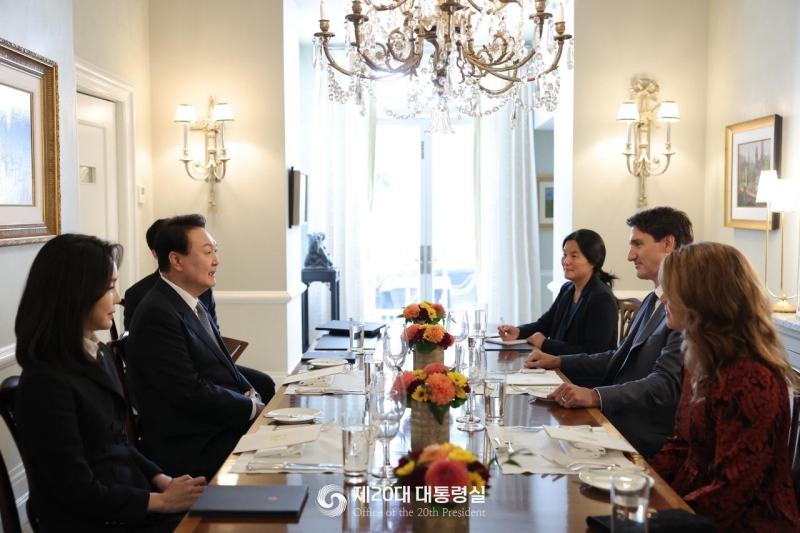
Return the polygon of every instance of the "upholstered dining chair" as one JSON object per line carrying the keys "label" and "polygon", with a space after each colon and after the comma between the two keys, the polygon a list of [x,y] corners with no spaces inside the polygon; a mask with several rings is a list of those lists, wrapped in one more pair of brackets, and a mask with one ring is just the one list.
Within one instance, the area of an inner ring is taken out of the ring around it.
{"label": "upholstered dining chair", "polygon": [[128,332],[124,332],[119,339],[110,341],[107,346],[115,367],[122,389],[127,406],[126,419],[126,431],[129,443],[138,449],[141,435],[139,431],[125,375],[126,371],[125,353],[124,350],[128,336]]}
{"label": "upholstered dining chair", "polygon": [[790,473],[795,490],[795,494],[798,504],[800,508],[800,390],[789,388],[790,408],[790,418],[791,422],[790,426],[789,443]]}
{"label": "upholstered dining chair", "polygon": [[[21,526],[9,474],[4,459],[0,453],[0,516],[4,533],[21,533]],[[17,427],[14,411],[17,390],[19,382],[19,376],[9,376],[0,385],[0,415],[4,420],[21,456],[23,452],[18,440]],[[32,512],[30,498],[25,505],[30,525],[34,532],[38,531],[38,524]]]}
{"label": "upholstered dining chair", "polygon": [[627,298],[625,299],[618,299],[619,319],[619,330],[618,345],[621,344],[630,332],[633,321],[641,305],[641,301],[635,298]]}
{"label": "upholstered dining chair", "polygon": [[249,344],[248,342],[228,337],[223,336],[222,339],[224,343],[230,354],[232,361],[235,363]]}

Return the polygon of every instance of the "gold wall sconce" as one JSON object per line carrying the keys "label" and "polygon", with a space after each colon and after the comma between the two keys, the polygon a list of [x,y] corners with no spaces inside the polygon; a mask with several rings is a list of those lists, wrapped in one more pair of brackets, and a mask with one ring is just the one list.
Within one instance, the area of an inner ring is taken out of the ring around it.
{"label": "gold wall sconce", "polygon": [[[773,312],[784,313],[792,313],[796,311],[796,307],[787,301],[788,299],[795,298],[798,294],[787,296],[784,291],[784,254],[785,232],[785,213],[798,211],[798,196],[800,192],[800,180],[786,179],[778,179],[777,171],[773,170],[761,171],[757,193],[756,203],[767,203],[767,212],[764,283],[766,289],[770,295],[779,299],[772,308]],[[769,287],[768,277],[769,242],[770,221],[771,213],[780,213],[781,244],[780,253],[780,285],[779,294],[773,294]]]}
{"label": "gold wall sconce", "polygon": [[[174,122],[183,124],[183,147],[182,156],[179,160],[184,163],[187,175],[194,180],[210,182],[209,211],[216,212],[217,207],[214,191],[215,184],[223,180],[226,174],[227,164],[229,159],[225,145],[225,123],[234,119],[231,107],[226,103],[215,103],[213,97],[209,98],[208,117],[197,121],[193,106],[186,104],[180,104],[175,111]],[[194,159],[189,155],[188,142],[188,133],[190,129],[193,131],[200,130],[205,132],[204,157],[203,161]]]}
{"label": "gold wall sconce", "polygon": [[[632,82],[630,89],[631,101],[627,101],[622,104],[617,115],[617,121],[627,123],[627,138],[626,149],[622,154],[626,156],[626,161],[628,172],[639,179],[639,195],[638,208],[648,206],[645,188],[646,177],[662,175],[669,166],[671,157],[676,153],[672,150],[671,137],[671,123],[681,121],[677,104],[673,101],[664,101],[659,103],[659,86],[654,80],[647,78],[640,78]],[[651,134],[653,127],[657,127],[656,122],[666,122],[666,141],[664,151],[660,156],[651,154]]]}

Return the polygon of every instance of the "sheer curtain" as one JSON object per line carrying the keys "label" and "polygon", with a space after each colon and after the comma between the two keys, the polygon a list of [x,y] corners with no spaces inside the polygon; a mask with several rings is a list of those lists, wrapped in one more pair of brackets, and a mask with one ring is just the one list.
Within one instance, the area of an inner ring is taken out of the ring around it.
{"label": "sheer curtain", "polygon": [[517,324],[530,322],[541,316],[538,208],[534,145],[533,114],[518,110],[516,128],[512,130],[510,124],[512,111],[507,107],[497,113],[476,121],[475,136],[475,212],[478,258],[479,300],[488,303],[488,322],[497,324],[502,316],[506,323]]}
{"label": "sheer curtain", "polygon": [[[374,148],[374,113],[370,110],[363,118],[352,103],[342,105],[328,99],[327,72],[316,69],[315,74],[313,113],[313,126],[310,132],[313,150],[308,187],[309,214],[308,233],[323,232],[326,236],[324,243],[335,267],[340,270],[340,318],[361,317],[364,312],[362,279],[366,256],[365,222],[369,209],[372,187],[372,164]],[[309,286],[309,326],[313,334],[315,326],[329,320],[330,292],[323,284],[316,283]]]}

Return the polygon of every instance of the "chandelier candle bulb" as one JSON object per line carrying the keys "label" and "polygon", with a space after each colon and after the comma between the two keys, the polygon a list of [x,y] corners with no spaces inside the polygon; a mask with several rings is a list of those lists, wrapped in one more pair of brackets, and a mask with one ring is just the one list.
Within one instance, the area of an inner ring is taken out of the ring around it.
{"label": "chandelier candle bulb", "polygon": [[562,2],[559,2],[556,9],[555,20],[553,20],[557,23],[562,23],[565,21],[564,14],[564,7]]}
{"label": "chandelier candle bulb", "polygon": [[320,0],[320,20],[328,20],[327,7],[327,5],[326,0]]}

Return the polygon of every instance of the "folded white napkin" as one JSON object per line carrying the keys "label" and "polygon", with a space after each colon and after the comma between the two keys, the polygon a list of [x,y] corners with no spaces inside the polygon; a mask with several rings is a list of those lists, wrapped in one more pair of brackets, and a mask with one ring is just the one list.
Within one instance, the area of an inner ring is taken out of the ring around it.
{"label": "folded white napkin", "polygon": [[304,447],[304,443],[299,443],[291,445],[275,447],[266,449],[257,450],[254,457],[256,458],[275,457],[297,457],[301,456]]}
{"label": "folded white napkin", "polygon": [[605,448],[599,446],[562,440],[557,440],[558,443],[563,453],[569,457],[577,459],[594,459],[603,456],[606,452]]}

